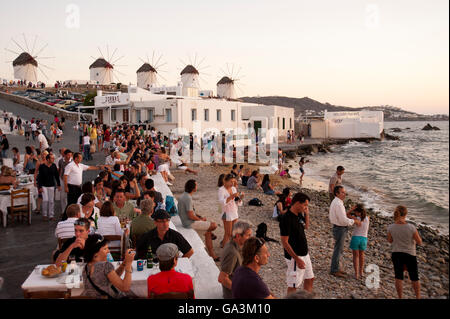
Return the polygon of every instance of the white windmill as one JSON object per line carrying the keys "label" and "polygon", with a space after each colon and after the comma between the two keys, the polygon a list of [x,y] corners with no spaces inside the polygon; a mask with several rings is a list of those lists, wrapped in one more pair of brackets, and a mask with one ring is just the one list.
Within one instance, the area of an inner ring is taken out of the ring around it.
{"label": "white windmill", "polygon": [[115,73],[122,75],[125,75],[114,68],[117,67],[116,63],[124,57],[123,55],[115,60],[113,60],[115,54],[117,50],[117,48],[113,51],[113,55],[109,56],[109,49],[107,45],[107,58],[104,57],[102,52],[99,47],[98,49],[100,53],[101,57],[96,59],[91,56],[95,61],[89,66],[90,72],[90,80],[96,84],[103,85],[108,85],[112,83],[120,83],[120,81]]}
{"label": "white windmill", "polygon": [[145,89],[149,89],[154,86],[159,82],[157,77],[160,77],[165,80],[165,79],[160,73],[160,67],[167,63],[160,63],[162,55],[155,61],[155,52],[153,52],[151,64],[147,54],[147,61],[140,59],[144,64],[136,71],[137,75],[137,87]]}
{"label": "white windmill", "polygon": [[[38,69],[42,74],[48,81],[48,76],[42,69],[40,66],[44,67],[48,69],[53,70],[54,69],[46,65],[41,62],[42,59],[52,59],[55,57],[45,57],[40,55],[49,44],[46,44],[40,49],[35,52],[36,44],[38,38],[36,34],[31,51],[25,34],[22,34],[24,41],[24,46],[22,46],[15,40],[12,37],[11,40],[17,48],[13,48],[14,49],[5,48],[5,50],[12,54],[16,57],[12,60],[6,62],[11,63],[12,62],[14,74],[14,79],[34,83],[38,83]],[[21,50],[20,54],[17,49]]]}
{"label": "white windmill", "polygon": [[[187,66],[181,59],[182,65],[186,65],[183,69],[180,73],[181,77],[182,91],[182,96],[188,96],[195,97],[199,96],[199,91],[201,87],[200,83],[201,79],[199,70],[201,70],[208,67],[202,67],[202,64],[205,59],[204,57],[197,65],[197,53],[193,62],[189,57],[190,62]],[[202,72],[202,75],[209,75],[203,72]]]}
{"label": "white windmill", "polygon": [[231,71],[227,62],[226,66],[227,68],[227,72],[225,72],[221,69],[222,73],[226,75],[221,78],[217,83],[217,96],[221,98],[228,99],[237,99],[236,88],[242,91],[236,82],[240,81],[239,74],[242,68],[236,69],[234,65],[231,66]]}

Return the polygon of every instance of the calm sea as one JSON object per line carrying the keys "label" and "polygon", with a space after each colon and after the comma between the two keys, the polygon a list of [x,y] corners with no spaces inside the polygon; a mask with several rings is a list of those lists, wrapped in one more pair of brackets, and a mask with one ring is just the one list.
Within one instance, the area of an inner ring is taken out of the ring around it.
{"label": "calm sea", "polygon": [[[369,144],[354,142],[343,145],[332,147],[333,153],[325,154],[318,154],[306,158],[311,161],[304,166],[307,175],[327,183],[337,166],[341,165],[345,167],[344,184],[352,193],[358,193],[365,204],[391,216],[396,205],[404,205],[408,208],[409,216],[420,222],[433,225],[444,233],[448,234],[449,226],[449,122],[430,122],[431,125],[439,127],[441,131],[422,131],[427,122],[385,122],[385,130],[388,134],[400,136],[400,141],[383,140]],[[403,132],[396,133],[392,132],[390,128],[400,128]]]}

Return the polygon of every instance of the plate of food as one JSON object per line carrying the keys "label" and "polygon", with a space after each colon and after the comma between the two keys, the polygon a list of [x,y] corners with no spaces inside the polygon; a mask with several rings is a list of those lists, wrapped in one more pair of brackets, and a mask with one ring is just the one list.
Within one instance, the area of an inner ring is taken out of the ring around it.
{"label": "plate of food", "polygon": [[49,266],[43,269],[42,268],[41,275],[48,278],[53,278],[58,276],[63,273],[63,271],[61,267],[56,267],[56,265],[49,265]]}

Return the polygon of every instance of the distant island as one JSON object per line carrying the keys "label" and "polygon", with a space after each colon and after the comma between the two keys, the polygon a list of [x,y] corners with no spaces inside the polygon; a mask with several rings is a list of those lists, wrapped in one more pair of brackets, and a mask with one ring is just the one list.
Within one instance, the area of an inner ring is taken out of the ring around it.
{"label": "distant island", "polygon": [[307,117],[322,116],[325,110],[330,112],[347,111],[359,111],[364,110],[379,111],[383,111],[385,121],[449,121],[449,116],[444,114],[430,115],[425,115],[403,110],[401,108],[387,105],[375,106],[368,106],[356,108],[343,106],[338,106],[327,103],[322,103],[307,97],[299,98],[294,98],[278,96],[267,96],[263,97],[242,97],[238,99],[245,102],[262,104],[265,105],[277,105],[295,108],[295,117]]}

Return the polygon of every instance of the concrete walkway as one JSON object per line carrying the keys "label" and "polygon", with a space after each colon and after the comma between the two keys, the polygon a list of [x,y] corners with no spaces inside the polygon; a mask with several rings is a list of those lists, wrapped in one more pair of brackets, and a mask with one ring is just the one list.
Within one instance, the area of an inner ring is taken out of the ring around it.
{"label": "concrete walkway", "polygon": [[[61,210],[59,201],[55,201],[55,221],[43,221],[41,215],[33,214],[32,219],[32,225],[16,223],[12,225],[8,224],[6,228],[0,227],[0,277],[4,277],[4,282],[3,287],[0,291],[0,299],[19,298],[23,298],[23,294],[21,288],[22,284],[37,264],[46,264],[51,262],[51,255],[56,246],[56,239],[54,236],[54,231],[61,214]],[[12,102],[0,99],[0,114],[4,110],[11,112],[25,120],[31,120],[32,117],[42,119],[46,119],[50,124],[53,120],[53,116],[46,113],[42,113],[28,108],[22,105]],[[65,147],[78,152],[78,132],[72,129],[76,123],[67,120],[62,141],[51,145],[56,155],[61,147]],[[19,149],[20,154],[23,155],[25,151],[25,146],[30,145],[38,147],[38,142],[31,139],[28,143],[23,136],[14,135],[7,135],[10,145],[10,149],[15,146]],[[99,163],[104,163],[104,155],[98,152],[92,155],[94,160],[82,163],[89,165],[95,165]],[[93,180],[97,175],[97,171],[89,171],[84,173],[83,180]]]}

